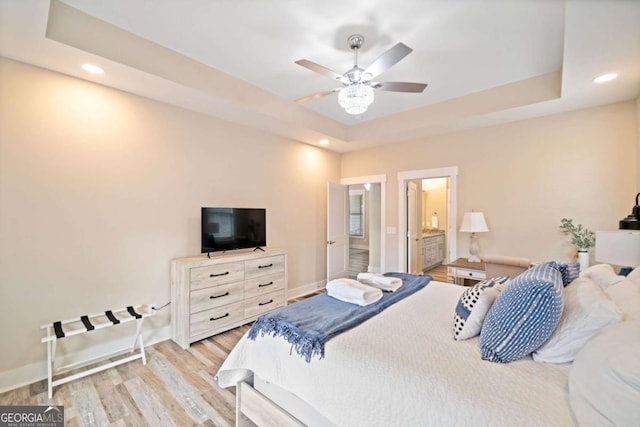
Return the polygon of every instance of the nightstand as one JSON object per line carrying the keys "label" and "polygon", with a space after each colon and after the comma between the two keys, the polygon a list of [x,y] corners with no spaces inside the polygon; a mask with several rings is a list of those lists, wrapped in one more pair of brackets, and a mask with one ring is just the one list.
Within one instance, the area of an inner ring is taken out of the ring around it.
{"label": "nightstand", "polygon": [[468,262],[466,258],[460,258],[455,261],[447,264],[448,270],[448,278],[450,282],[460,285],[467,286],[473,285],[478,282],[486,279],[485,265],[484,262]]}

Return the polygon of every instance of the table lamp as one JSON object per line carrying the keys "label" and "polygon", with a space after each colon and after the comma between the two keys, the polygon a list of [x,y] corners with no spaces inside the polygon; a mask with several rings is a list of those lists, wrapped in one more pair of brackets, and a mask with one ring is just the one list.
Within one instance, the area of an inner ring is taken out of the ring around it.
{"label": "table lamp", "polygon": [[481,261],[478,255],[479,249],[476,238],[475,233],[482,232],[488,232],[489,230],[482,212],[475,212],[466,212],[464,215],[462,224],[460,228],[460,232],[471,232],[469,251],[470,255],[467,262],[479,262]]}
{"label": "table lamp", "polygon": [[619,221],[619,229],[623,229],[640,230],[640,207],[639,203],[640,193],[637,193],[635,200],[635,204],[632,209],[632,213],[623,219]]}

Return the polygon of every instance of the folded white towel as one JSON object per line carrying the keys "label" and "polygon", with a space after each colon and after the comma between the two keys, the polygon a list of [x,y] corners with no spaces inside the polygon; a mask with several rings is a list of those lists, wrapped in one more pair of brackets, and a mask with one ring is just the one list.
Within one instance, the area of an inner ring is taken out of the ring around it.
{"label": "folded white towel", "polygon": [[383,276],[378,274],[370,273],[360,273],[356,276],[358,281],[367,285],[375,287],[385,291],[395,292],[399,288],[402,286],[402,279],[399,278]]}
{"label": "folded white towel", "polygon": [[361,306],[365,306],[377,301],[382,297],[382,290],[364,284],[356,280],[344,278],[340,278],[329,281],[326,286],[327,294],[332,297],[345,302],[356,304]]}

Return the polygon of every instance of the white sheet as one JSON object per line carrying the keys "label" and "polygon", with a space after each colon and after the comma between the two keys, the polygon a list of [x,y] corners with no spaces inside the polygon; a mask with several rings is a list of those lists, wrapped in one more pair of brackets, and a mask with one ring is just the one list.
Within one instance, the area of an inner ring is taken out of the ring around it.
{"label": "white sheet", "polygon": [[431,425],[435,426],[470,425],[503,426],[509,425],[530,426],[571,426],[576,425],[567,401],[567,378],[570,364],[555,365],[535,362],[529,358],[508,364],[498,364],[480,360],[478,338],[455,342],[451,330],[454,307],[464,287],[434,281],[424,289],[390,307],[382,313],[359,326],[330,340],[325,346],[325,359],[314,358],[310,364],[296,354],[290,354],[290,345],[280,338],[265,337],[252,341],[243,338],[225,361],[218,374],[218,383],[223,387],[234,385],[250,370],[265,380],[294,393],[338,426],[400,426]]}

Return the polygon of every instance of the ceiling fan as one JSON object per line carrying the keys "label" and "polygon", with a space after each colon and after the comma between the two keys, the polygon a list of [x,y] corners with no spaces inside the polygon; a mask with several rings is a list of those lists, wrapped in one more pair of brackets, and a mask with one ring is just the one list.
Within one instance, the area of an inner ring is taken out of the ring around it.
{"label": "ceiling fan", "polygon": [[401,82],[376,82],[372,80],[411,53],[412,49],[402,43],[398,43],[378,57],[374,62],[365,69],[358,66],[358,51],[364,42],[364,36],[355,33],[348,38],[349,47],[354,51],[354,66],[344,74],[340,74],[314,62],[305,59],[297,60],[296,64],[340,82],[344,86],[327,91],[317,93],[297,99],[298,103],[306,102],[338,92],[339,104],[345,109],[348,114],[363,114],[374,99],[374,89],[396,92],[415,93],[422,93],[428,84],[421,83]]}

